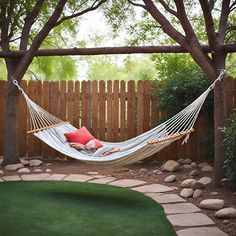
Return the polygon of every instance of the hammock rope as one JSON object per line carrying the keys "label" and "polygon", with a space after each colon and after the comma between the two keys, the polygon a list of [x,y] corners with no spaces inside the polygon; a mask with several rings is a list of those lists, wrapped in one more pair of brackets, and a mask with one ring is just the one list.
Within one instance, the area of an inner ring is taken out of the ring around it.
{"label": "hammock rope", "polygon": [[29,111],[30,121],[30,131],[27,133],[33,133],[38,138],[56,150],[64,154],[65,155],[90,164],[117,165],[127,165],[141,160],[157,152],[170,145],[171,143],[184,137],[182,144],[187,142],[190,135],[194,130],[193,128],[202,107],[210,91],[214,89],[215,85],[218,81],[221,81],[225,74],[225,70],[221,70],[217,79],[194,101],[181,111],[163,123],[146,132],[131,139],[121,142],[101,142],[105,145],[112,145],[120,149],[119,151],[104,157],[99,157],[87,155],[75,149],[70,147],[69,143],[61,140],[60,135],[77,130],[74,126],[54,116],[32,101],[20,86],[16,80],[12,78],[14,84],[22,94],[26,102]]}

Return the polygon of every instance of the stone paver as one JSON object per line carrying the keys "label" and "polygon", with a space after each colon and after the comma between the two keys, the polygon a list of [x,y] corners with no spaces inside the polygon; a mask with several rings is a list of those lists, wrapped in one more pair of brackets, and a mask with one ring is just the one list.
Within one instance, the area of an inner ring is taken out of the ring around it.
{"label": "stone paver", "polygon": [[59,181],[66,177],[68,175],[62,174],[53,174],[43,179],[44,180],[48,180]]}
{"label": "stone paver", "polygon": [[162,207],[163,207],[166,214],[175,214],[180,213],[184,214],[185,213],[190,213],[199,212],[202,210],[193,204],[191,203],[173,203],[171,204],[163,204]]}
{"label": "stone paver", "polygon": [[109,183],[116,180],[116,178],[114,177],[107,177],[105,178],[101,178],[88,181],[90,183],[105,184]]}
{"label": "stone paver", "polygon": [[0,182],[3,182],[3,179],[0,178]]}
{"label": "stone paver", "polygon": [[225,236],[229,235],[225,233],[216,227],[198,227],[196,228],[189,228],[180,230],[176,232],[178,236]]}
{"label": "stone paver", "polygon": [[3,176],[2,179],[6,181],[21,181],[21,179],[18,175],[14,175],[12,176]]}
{"label": "stone paver", "polygon": [[161,204],[168,203],[172,203],[185,202],[187,201],[176,194],[161,194],[161,195],[157,193],[153,194],[153,193],[149,194],[145,194],[150,197],[157,202]]}
{"label": "stone paver", "polygon": [[171,225],[178,226],[189,226],[187,227],[196,226],[202,226],[211,225],[215,224],[209,217],[202,213],[192,213],[188,214],[181,214],[169,215],[167,216],[168,220],[173,224]]}
{"label": "stone paver", "polygon": [[132,190],[133,190],[144,193],[158,193],[172,191],[173,189],[169,187],[163,185],[157,184],[150,184],[152,185],[148,185],[132,188]]}
{"label": "stone paver", "polygon": [[38,181],[42,180],[47,177],[51,175],[50,174],[44,173],[40,174],[31,174],[23,175],[21,176],[22,180],[27,181]]}
{"label": "stone paver", "polygon": [[66,178],[62,179],[65,181],[69,181],[82,182],[87,182],[89,180],[93,179],[93,177],[89,175],[73,174],[68,175]]}
{"label": "stone paver", "polygon": [[108,184],[111,185],[127,188],[128,187],[133,187],[141,185],[143,185],[147,182],[133,179],[123,179],[121,180],[114,181]]}

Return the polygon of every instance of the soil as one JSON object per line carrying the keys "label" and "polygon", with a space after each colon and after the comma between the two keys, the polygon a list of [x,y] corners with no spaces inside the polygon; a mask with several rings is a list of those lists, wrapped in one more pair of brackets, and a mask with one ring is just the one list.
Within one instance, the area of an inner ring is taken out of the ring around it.
{"label": "soil", "polygon": [[[113,176],[119,179],[131,178],[145,181],[151,184],[156,183],[161,184],[172,187],[177,187],[174,191],[177,195],[181,192],[180,183],[184,180],[190,178],[200,179],[200,178],[205,176],[212,177],[212,172],[202,172],[199,167],[194,167],[190,169],[181,168],[179,171],[173,172],[162,172],[160,168],[164,163],[156,160],[151,160],[130,165],[125,167],[103,166],[99,166],[87,165],[75,160],[69,159],[61,160],[63,159],[43,159],[43,165],[39,167],[44,173],[46,169],[50,169],[53,171],[50,173],[65,174],[86,174],[89,172],[98,172],[99,175]],[[233,192],[230,188],[226,182],[221,188],[214,189],[210,186],[204,189],[202,195],[197,199],[190,198],[186,201],[191,202],[197,206],[199,205],[200,201],[210,198],[214,198],[223,199],[225,202],[225,207],[232,207],[236,208],[236,192]],[[217,227],[226,233],[230,236],[236,236],[236,219],[230,219],[226,222],[222,219],[218,219],[214,217],[215,210],[206,210],[202,209],[202,212],[209,216],[216,224]],[[177,175],[176,176],[176,181],[172,183],[165,183],[164,179],[168,176],[173,174]],[[189,176],[189,172],[194,169],[196,169],[199,171],[199,175],[194,177]],[[17,173],[10,171],[4,170],[4,175],[12,175]],[[217,191],[218,193],[215,197],[209,194],[214,191]],[[181,229],[181,227],[176,227],[176,230]],[[207,162],[211,164],[211,159]],[[0,169],[4,169],[1,166]]]}

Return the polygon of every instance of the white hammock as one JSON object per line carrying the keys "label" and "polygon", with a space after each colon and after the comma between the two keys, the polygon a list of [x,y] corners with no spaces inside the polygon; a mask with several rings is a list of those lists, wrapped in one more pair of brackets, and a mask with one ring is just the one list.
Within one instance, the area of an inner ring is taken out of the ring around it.
{"label": "white hammock", "polygon": [[22,93],[26,101],[29,110],[31,129],[28,133],[33,133],[38,138],[56,150],[65,155],[90,164],[115,165],[127,165],[144,159],[150,156],[168,146],[173,142],[185,136],[183,143],[186,142],[189,137],[190,133],[194,131],[193,127],[203,104],[210,91],[214,88],[216,82],[222,79],[225,72],[223,69],[219,76],[209,88],[194,101],[184,109],[168,120],[154,128],[138,136],[126,141],[113,143],[109,142],[101,142],[105,145],[110,144],[120,149],[119,151],[103,157],[97,157],[85,154],[71,147],[68,142],[63,142],[61,137],[64,133],[76,131],[77,129],[70,124],[59,119],[46,111],[31,100],[18,84],[16,80],[12,81]]}

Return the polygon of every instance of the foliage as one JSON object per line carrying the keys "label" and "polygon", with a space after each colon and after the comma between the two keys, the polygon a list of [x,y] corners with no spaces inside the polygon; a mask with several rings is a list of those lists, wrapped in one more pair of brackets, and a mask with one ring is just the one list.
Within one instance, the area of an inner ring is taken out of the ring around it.
{"label": "foliage", "polygon": [[2,59],[0,59],[0,80],[6,80],[7,76],[6,66],[4,60]]}
{"label": "foliage", "polygon": [[[160,122],[162,122],[170,117],[174,115],[183,109],[197,98],[201,94],[205,91],[210,84],[206,76],[202,71],[191,58],[190,56],[186,55],[174,55],[156,56],[156,55],[152,57],[156,62],[156,68],[161,79],[161,81],[158,92],[158,110],[163,111],[165,115]],[[213,94],[210,94],[207,99],[203,106],[202,111],[208,119],[207,128],[203,135],[198,140],[205,150],[206,154],[210,156],[214,154],[214,138],[213,115]]]}
{"label": "foliage", "polygon": [[226,169],[226,173],[230,183],[232,187],[236,190],[236,111],[235,109],[233,113],[228,120],[227,126],[221,130],[224,132],[225,136],[224,142],[225,150],[225,161],[224,168]]}
{"label": "foliage", "polygon": [[92,80],[127,80],[125,81],[132,80],[136,80],[155,79],[156,74],[155,69],[154,63],[145,57],[133,58],[135,59],[128,58],[124,59],[121,63],[118,61],[117,57],[111,56],[101,56],[99,57],[87,58],[88,68],[87,75],[87,79]]}
{"label": "foliage", "polygon": [[[158,76],[162,82],[159,88],[159,99],[158,97],[159,105],[157,109],[164,110],[171,116],[175,114],[184,108],[193,101],[209,86],[209,82],[207,78],[200,68],[196,64],[189,55],[172,55],[158,56],[156,55],[151,58],[156,61],[156,68],[158,72]],[[212,99],[209,99],[207,109],[208,113],[212,115]]]}

